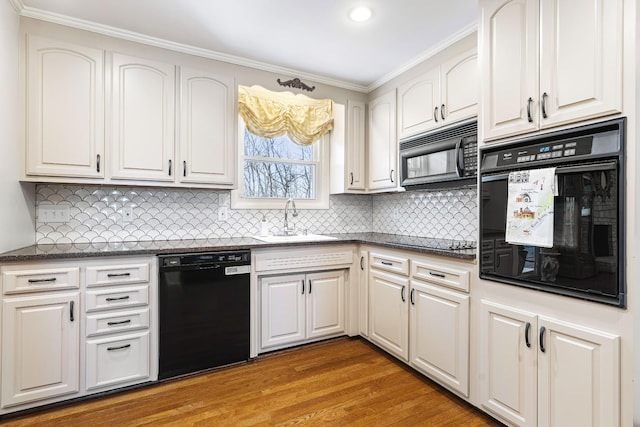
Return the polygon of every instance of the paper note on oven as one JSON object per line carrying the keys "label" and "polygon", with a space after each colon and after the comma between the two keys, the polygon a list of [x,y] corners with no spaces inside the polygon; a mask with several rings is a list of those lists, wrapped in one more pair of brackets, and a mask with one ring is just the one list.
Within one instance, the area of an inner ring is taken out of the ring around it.
{"label": "paper note on oven", "polygon": [[511,244],[544,247],[549,248],[553,246],[554,211],[554,197],[557,193],[557,181],[554,168],[545,168],[511,172],[508,178],[508,189],[507,212],[505,240]]}

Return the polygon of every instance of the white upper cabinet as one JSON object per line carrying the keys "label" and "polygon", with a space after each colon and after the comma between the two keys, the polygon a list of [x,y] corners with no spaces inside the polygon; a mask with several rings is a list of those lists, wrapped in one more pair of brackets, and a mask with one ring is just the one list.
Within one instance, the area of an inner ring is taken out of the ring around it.
{"label": "white upper cabinet", "polygon": [[346,153],[346,170],[347,174],[346,179],[346,187],[348,191],[364,191],[366,188],[365,138],[365,104],[362,102],[349,100],[347,106],[347,130]]}
{"label": "white upper cabinet", "polygon": [[415,79],[403,85],[398,88],[398,136],[401,140],[435,128],[459,121],[477,115],[478,83],[477,51],[473,49],[453,57]]}
{"label": "white upper cabinet", "polygon": [[26,59],[26,176],[42,176],[96,178],[104,177],[103,159],[104,155],[104,51],[30,35],[27,40]]}
{"label": "white upper cabinet", "polygon": [[234,105],[234,79],[181,67],[181,91],[180,138],[179,142],[180,160],[176,173],[179,182],[190,183],[215,184],[232,187],[235,183],[237,146],[234,129],[235,122]]}
{"label": "white upper cabinet", "polygon": [[481,62],[481,135],[484,140],[491,140],[620,112],[622,108],[622,0],[595,0],[586,3],[580,0],[481,0],[479,39],[482,55]]}
{"label": "white upper cabinet", "polygon": [[374,99],[369,103],[368,142],[368,190],[392,190],[398,187],[398,145],[396,135],[396,91],[392,90]]}
{"label": "white upper cabinet", "polygon": [[112,122],[112,162],[111,177],[117,179],[151,180],[158,181],[173,181],[176,168],[174,157],[174,127],[175,115],[174,111],[175,69],[174,65],[113,53]]}

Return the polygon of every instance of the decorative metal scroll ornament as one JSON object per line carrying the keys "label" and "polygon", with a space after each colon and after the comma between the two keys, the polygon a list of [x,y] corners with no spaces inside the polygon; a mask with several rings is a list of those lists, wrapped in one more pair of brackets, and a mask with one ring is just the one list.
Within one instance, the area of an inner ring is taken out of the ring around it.
{"label": "decorative metal scroll ornament", "polygon": [[278,84],[284,87],[290,87],[292,88],[305,90],[311,92],[315,89],[315,85],[311,87],[304,83],[298,78],[296,78],[283,82],[278,78],[277,80]]}

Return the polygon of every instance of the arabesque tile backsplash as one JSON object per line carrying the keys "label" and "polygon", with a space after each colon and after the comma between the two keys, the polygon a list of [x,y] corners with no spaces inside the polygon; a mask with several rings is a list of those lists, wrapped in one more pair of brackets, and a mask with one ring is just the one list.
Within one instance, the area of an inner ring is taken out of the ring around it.
{"label": "arabesque tile backsplash", "polygon": [[[229,190],[173,189],[150,187],[127,187],[42,184],[36,187],[36,213],[44,205],[69,205],[69,221],[65,223],[44,223],[36,215],[36,243],[94,243],[154,240],[175,240],[249,236],[258,234],[263,213],[271,226],[271,231],[276,232],[282,227],[283,209],[245,210],[229,209],[227,221],[218,221],[217,211],[220,206],[229,206]],[[375,232],[461,240],[476,240],[476,219],[477,205],[475,188],[371,195],[331,195],[329,210],[301,210],[295,221],[298,230],[306,229],[311,233],[344,233]],[[131,208],[133,215],[131,222],[124,222],[122,208]]]}

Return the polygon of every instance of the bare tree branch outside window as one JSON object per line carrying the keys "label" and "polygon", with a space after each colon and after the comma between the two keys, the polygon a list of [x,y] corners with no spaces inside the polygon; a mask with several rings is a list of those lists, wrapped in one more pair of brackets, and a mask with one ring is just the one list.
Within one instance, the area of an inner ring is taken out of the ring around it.
{"label": "bare tree branch outside window", "polygon": [[316,165],[313,158],[313,145],[300,146],[292,142],[286,135],[275,138],[263,138],[250,133],[245,127],[244,140],[244,198],[278,198],[315,199],[315,189]]}

